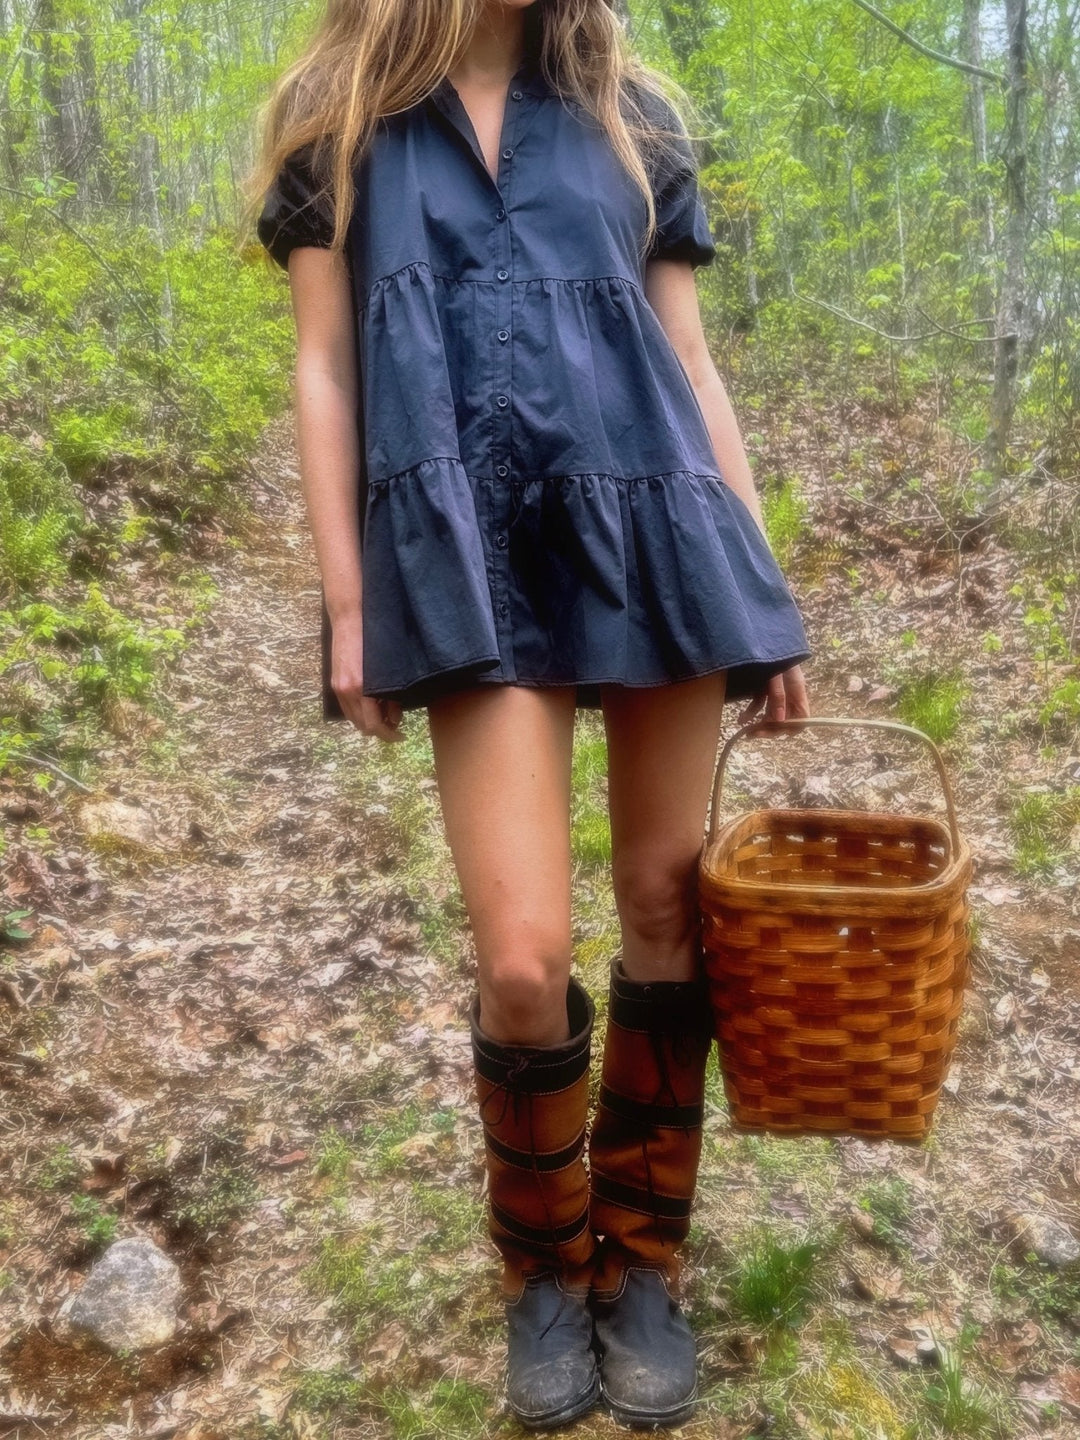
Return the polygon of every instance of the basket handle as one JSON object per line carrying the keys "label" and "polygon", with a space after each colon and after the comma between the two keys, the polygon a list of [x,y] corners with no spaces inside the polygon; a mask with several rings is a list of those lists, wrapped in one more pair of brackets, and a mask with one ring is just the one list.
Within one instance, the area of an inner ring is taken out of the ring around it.
{"label": "basket handle", "polygon": [[722,748],[718,760],[712,795],[707,843],[711,845],[716,835],[719,798],[727,755],[737,741],[750,734],[766,734],[800,730],[806,726],[828,727],[859,726],[881,729],[912,736],[929,746],[945,796],[954,856],[960,851],[960,838],[952,790],[942,757],[936,745],[923,731],[903,723],[882,719],[829,716],[788,718],[780,720],[761,718],[749,721],[734,732]]}

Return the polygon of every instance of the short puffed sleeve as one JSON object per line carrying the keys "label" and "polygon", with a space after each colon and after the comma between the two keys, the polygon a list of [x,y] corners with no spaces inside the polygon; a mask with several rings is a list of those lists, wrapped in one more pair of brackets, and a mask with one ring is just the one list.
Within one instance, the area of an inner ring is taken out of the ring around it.
{"label": "short puffed sleeve", "polygon": [[288,156],[266,196],[256,227],[259,240],[282,268],[287,269],[289,257],[293,249],[304,245],[330,248],[333,236],[333,211],[328,196],[318,196],[320,186],[311,167],[312,146],[308,145]]}
{"label": "short puffed sleeve", "polygon": [[654,108],[664,129],[676,131],[676,137],[666,141],[664,152],[653,168],[652,177],[657,226],[657,233],[646,258],[688,259],[694,268],[713,262],[717,252],[699,189],[697,165],[693,149],[680,117],[666,101],[657,108],[654,98]]}

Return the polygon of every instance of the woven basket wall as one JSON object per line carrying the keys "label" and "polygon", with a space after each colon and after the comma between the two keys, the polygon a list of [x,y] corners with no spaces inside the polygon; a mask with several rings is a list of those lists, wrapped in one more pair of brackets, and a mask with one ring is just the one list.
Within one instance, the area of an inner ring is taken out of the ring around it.
{"label": "woven basket wall", "polygon": [[786,1134],[843,1134],[917,1142],[927,1135],[955,1045],[969,965],[968,900],[972,855],[958,831],[949,793],[951,827],[931,817],[848,810],[760,809],[711,829],[698,866],[703,938],[723,1080],[734,1128]]}

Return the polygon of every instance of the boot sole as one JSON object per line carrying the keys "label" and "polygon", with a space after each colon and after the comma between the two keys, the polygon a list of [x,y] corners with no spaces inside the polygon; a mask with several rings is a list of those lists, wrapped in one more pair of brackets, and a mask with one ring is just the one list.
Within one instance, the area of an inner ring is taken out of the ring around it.
{"label": "boot sole", "polygon": [[696,1407],[698,1396],[696,1387],[691,1396],[675,1405],[663,1410],[645,1410],[622,1404],[606,1392],[602,1391],[603,1399],[613,1418],[619,1423],[632,1428],[674,1427],[690,1419]]}
{"label": "boot sole", "polygon": [[578,1398],[557,1411],[547,1412],[541,1415],[524,1413],[514,1408],[511,1403],[510,1408],[515,1417],[524,1428],[531,1430],[545,1430],[557,1428],[570,1424],[597,1406],[603,1396],[599,1376],[596,1376],[588,1391]]}

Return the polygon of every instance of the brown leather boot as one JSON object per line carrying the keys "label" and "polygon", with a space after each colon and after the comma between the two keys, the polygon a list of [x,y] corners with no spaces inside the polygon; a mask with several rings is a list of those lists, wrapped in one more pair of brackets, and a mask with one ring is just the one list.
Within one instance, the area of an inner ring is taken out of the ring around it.
{"label": "brown leather boot", "polygon": [[572,978],[566,997],[571,1039],[554,1047],[504,1045],[488,1037],[479,1027],[479,998],[473,1001],[470,1018],[477,1096],[484,1128],[488,1172],[490,1233],[503,1261],[502,1288],[508,1327],[507,1396],[512,1409],[525,1426],[538,1429],[564,1424],[589,1410],[601,1396],[588,1299],[596,1243],[589,1225],[589,1195],[584,1153],[589,1091],[590,1050],[594,1008],[586,991]]}
{"label": "brown leather boot", "polygon": [[599,1105],[590,1140],[591,1227],[602,1239],[590,1299],[600,1346],[603,1394],[617,1420],[637,1426],[674,1425],[690,1416],[696,1396],[696,1359],[693,1335],[674,1297],[679,1274],[678,1247],[688,1233],[700,1153],[706,1067],[713,1035],[708,989],[704,977],[690,982],[636,982],[627,978],[617,960],[611,968],[610,1003]]}

